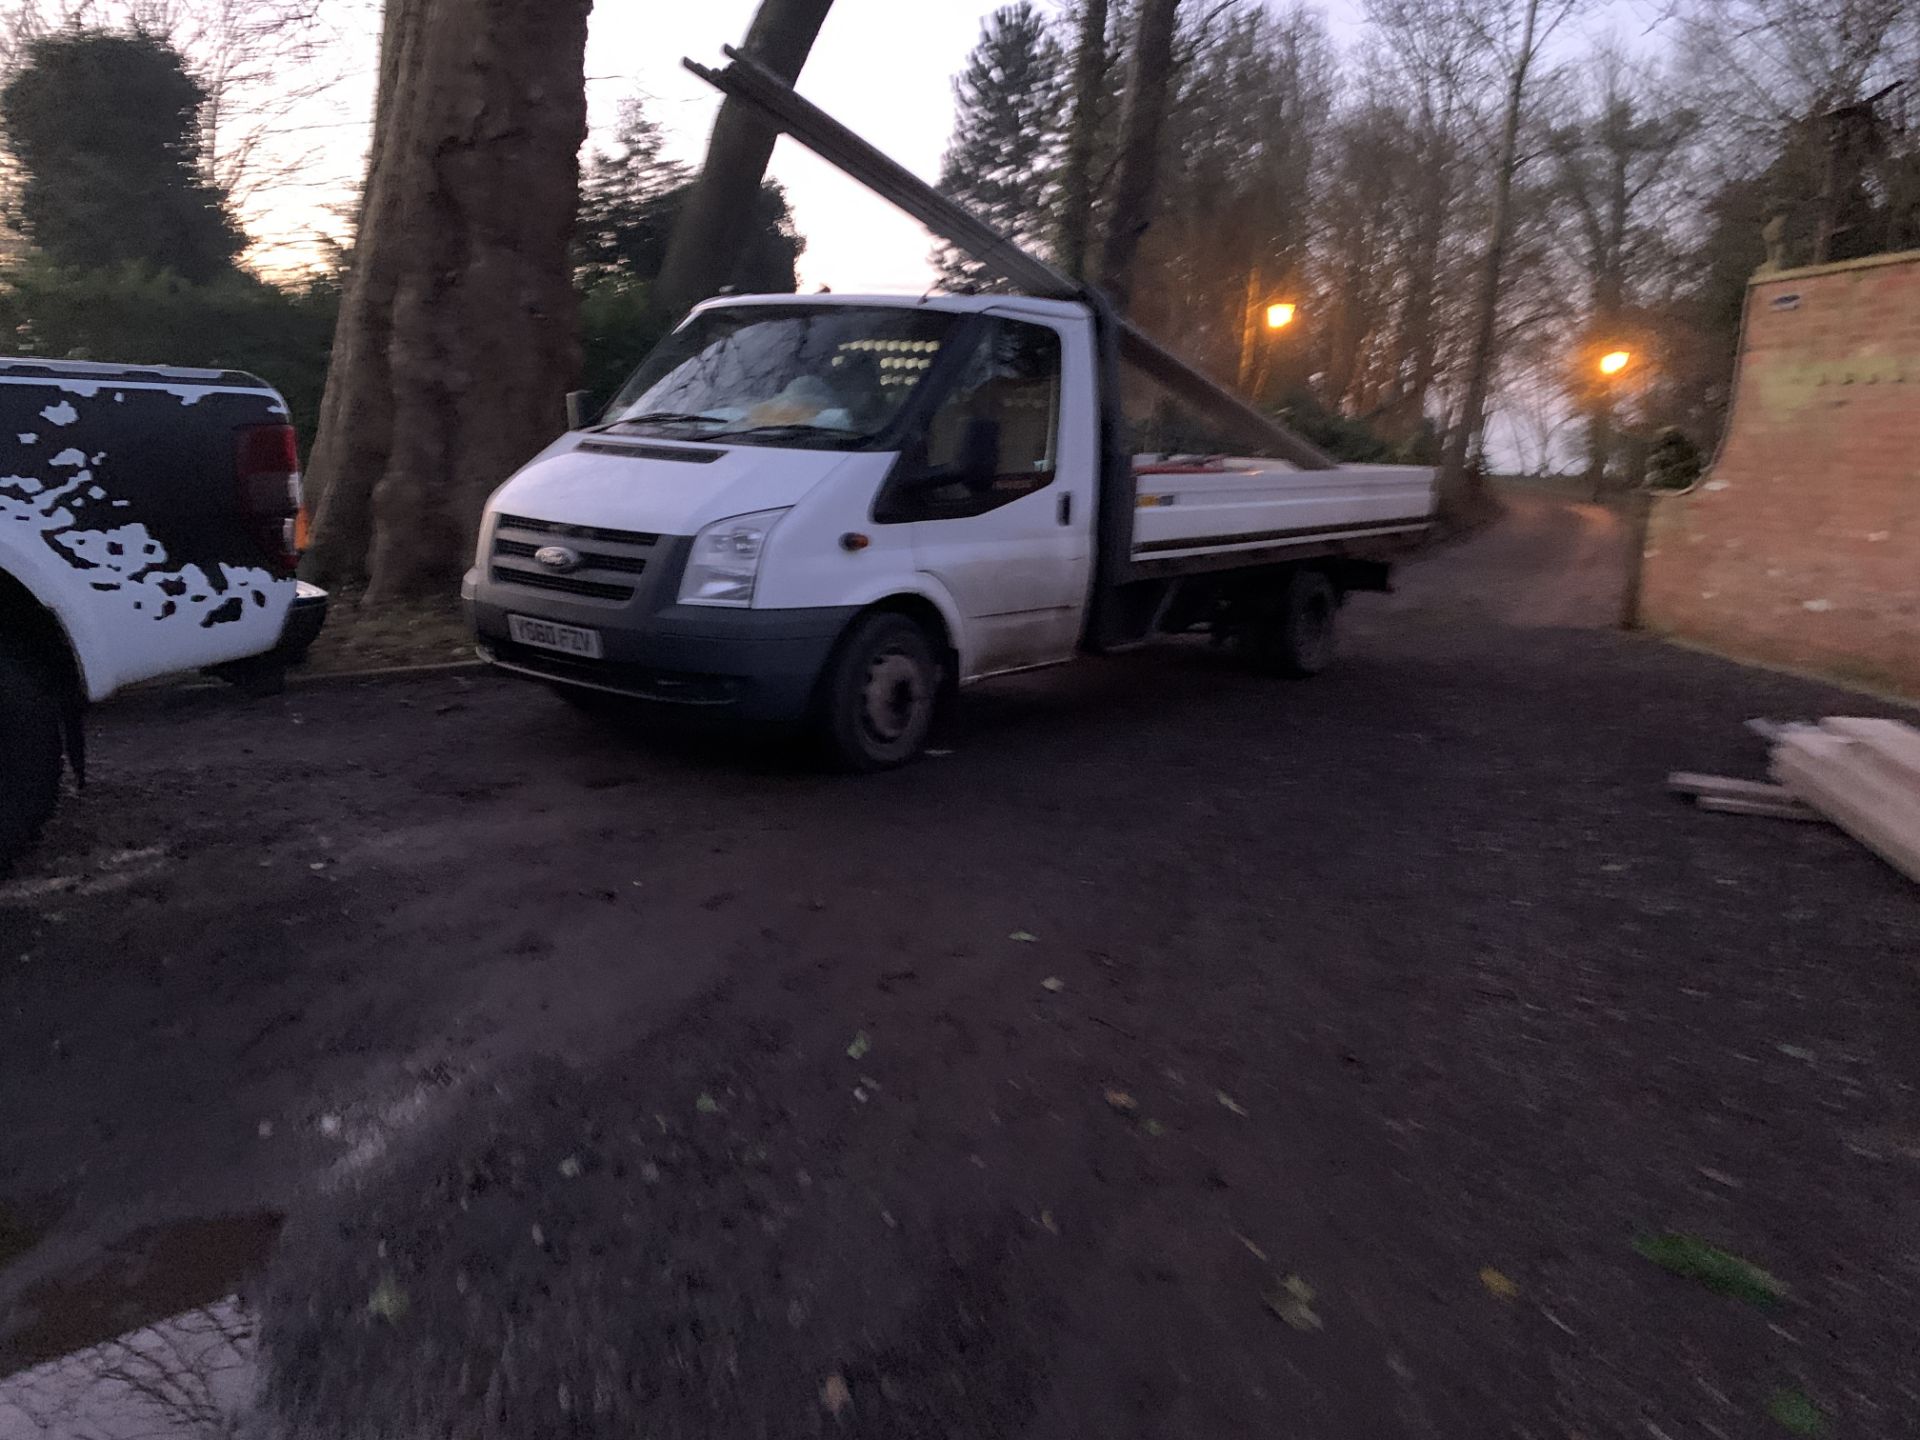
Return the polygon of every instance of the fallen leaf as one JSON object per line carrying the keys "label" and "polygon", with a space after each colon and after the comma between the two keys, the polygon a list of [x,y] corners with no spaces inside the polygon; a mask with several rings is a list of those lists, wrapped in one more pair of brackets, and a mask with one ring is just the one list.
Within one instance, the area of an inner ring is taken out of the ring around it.
{"label": "fallen leaf", "polygon": [[1729,1174],[1713,1168],[1700,1165],[1696,1170],[1705,1178],[1729,1188],[1742,1188],[1743,1182]]}
{"label": "fallen leaf", "polygon": [[274,1130],[273,1122],[269,1120],[261,1120],[256,1127],[258,1137],[264,1140],[272,1137]]}
{"label": "fallen leaf", "polygon": [[716,1114],[721,1112],[721,1106],[710,1094],[702,1093],[696,1099],[695,1108],[698,1113],[705,1114]]}
{"label": "fallen leaf", "polygon": [[546,1239],[543,1228],[540,1224],[535,1223],[530,1226],[530,1238],[537,1247],[545,1247]]}
{"label": "fallen leaf", "polygon": [[1811,1064],[1817,1060],[1817,1053],[1805,1047],[1790,1044],[1782,1043],[1777,1045],[1778,1050],[1789,1057]]}
{"label": "fallen leaf", "polygon": [[391,1274],[383,1274],[367,1302],[366,1310],[372,1316],[396,1324],[406,1313],[409,1303],[407,1295]]}
{"label": "fallen leaf", "polygon": [[1156,1119],[1150,1118],[1143,1123],[1143,1129],[1148,1136],[1157,1138],[1165,1134],[1165,1126]]}
{"label": "fallen leaf", "polygon": [[1037,941],[1037,936],[1030,932],[1023,930],[1011,932],[1009,939],[1016,942],[1027,943],[1033,943]]}
{"label": "fallen leaf", "polygon": [[1220,1104],[1234,1114],[1241,1117],[1247,1117],[1249,1112],[1223,1091],[1216,1091],[1217,1097]]}
{"label": "fallen leaf", "polygon": [[330,1138],[338,1135],[342,1127],[342,1123],[339,1115],[327,1114],[320,1117],[318,1123],[318,1129],[322,1135]]}
{"label": "fallen leaf", "polygon": [[1643,1236],[1633,1242],[1635,1251],[1673,1274],[1698,1281],[1713,1290],[1763,1306],[1772,1304],[1787,1295],[1787,1286],[1763,1268],[1693,1236],[1676,1232],[1667,1232],[1657,1235]]}
{"label": "fallen leaf", "polygon": [[836,1372],[829,1375],[821,1387],[820,1394],[821,1402],[831,1415],[836,1417],[851,1404],[851,1396],[849,1388],[843,1376]]}
{"label": "fallen leaf", "polygon": [[559,1173],[563,1178],[572,1179],[578,1178],[582,1172],[582,1165],[576,1156],[568,1156],[560,1162],[558,1169]]}
{"label": "fallen leaf", "polygon": [[1043,1210],[1039,1217],[1041,1226],[1049,1233],[1055,1235],[1059,1235],[1059,1228],[1051,1210]]}
{"label": "fallen leaf", "polygon": [[1135,1113],[1138,1108],[1137,1101],[1128,1093],[1115,1089],[1109,1089],[1105,1091],[1105,1102],[1116,1111],[1129,1115]]}
{"label": "fallen leaf", "polygon": [[862,1059],[871,1051],[871,1041],[866,1032],[862,1030],[857,1032],[847,1047],[846,1052],[848,1058],[857,1061]]}
{"label": "fallen leaf", "polygon": [[1773,1420],[1791,1433],[1802,1436],[1818,1436],[1825,1433],[1826,1428],[1823,1414],[1807,1395],[1796,1389],[1782,1389],[1775,1392],[1768,1402],[1768,1414]]}
{"label": "fallen leaf", "polygon": [[1324,1322],[1310,1306],[1316,1295],[1314,1289],[1298,1275],[1289,1275],[1279,1287],[1262,1297],[1272,1312],[1295,1329],[1304,1331],[1324,1329]]}
{"label": "fallen leaf", "polygon": [[1058,977],[1048,977],[1041,982],[1043,988],[1054,993],[1058,993],[1066,989],[1066,982]]}
{"label": "fallen leaf", "polygon": [[1492,1267],[1483,1267],[1479,1273],[1479,1278],[1488,1291],[1501,1300],[1512,1300],[1518,1293],[1518,1285],[1501,1271]]}
{"label": "fallen leaf", "polygon": [[1269,1257],[1263,1249],[1249,1238],[1234,1231],[1236,1237],[1249,1252],[1262,1262],[1268,1261]]}

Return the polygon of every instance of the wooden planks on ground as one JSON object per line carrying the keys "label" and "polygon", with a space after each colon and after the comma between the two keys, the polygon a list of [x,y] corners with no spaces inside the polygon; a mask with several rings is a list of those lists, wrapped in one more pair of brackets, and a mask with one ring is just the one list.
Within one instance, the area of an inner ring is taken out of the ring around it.
{"label": "wooden planks on ground", "polygon": [[1833,717],[1816,726],[1793,726],[1782,729],[1772,749],[1772,774],[1791,792],[1916,882],[1920,882],[1920,732],[1899,722]]}
{"label": "wooden planks on ground", "polygon": [[1670,774],[1667,783],[1670,791],[1693,798],[1697,808],[1717,813],[1806,821],[1822,821],[1824,816],[1804,804],[1787,788],[1777,784],[1695,772],[1678,771]]}
{"label": "wooden planks on ground", "polygon": [[1805,822],[1825,823],[1827,817],[1794,797],[1783,789],[1789,798],[1784,801],[1753,800],[1702,794],[1696,798],[1696,807],[1706,811],[1733,815],[1763,817]]}
{"label": "wooden planks on ground", "polygon": [[1668,789],[1676,793],[1700,797],[1782,803],[1793,800],[1792,792],[1777,784],[1695,772],[1676,771],[1669,774]]}

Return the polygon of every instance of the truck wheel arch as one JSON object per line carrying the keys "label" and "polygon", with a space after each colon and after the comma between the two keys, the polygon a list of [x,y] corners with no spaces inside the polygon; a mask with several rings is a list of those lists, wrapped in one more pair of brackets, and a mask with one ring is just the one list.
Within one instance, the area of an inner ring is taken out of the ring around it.
{"label": "truck wheel arch", "polygon": [[901,592],[876,601],[866,606],[849,621],[842,633],[847,635],[864,617],[877,612],[899,613],[914,621],[928,634],[940,659],[943,671],[942,693],[950,694],[958,688],[961,661],[953,628],[941,607],[929,596],[915,592]]}
{"label": "truck wheel arch", "polygon": [[87,693],[86,682],[73,644],[60,618],[23,583],[4,569],[0,569],[0,627],[27,643],[49,668],[50,672],[77,697],[84,699]]}
{"label": "truck wheel arch", "polygon": [[85,760],[81,716],[87,700],[87,685],[73,645],[60,619],[14,576],[0,569],[0,630],[17,639],[55,684],[64,700],[65,721],[63,729],[66,758],[78,779],[84,782]]}

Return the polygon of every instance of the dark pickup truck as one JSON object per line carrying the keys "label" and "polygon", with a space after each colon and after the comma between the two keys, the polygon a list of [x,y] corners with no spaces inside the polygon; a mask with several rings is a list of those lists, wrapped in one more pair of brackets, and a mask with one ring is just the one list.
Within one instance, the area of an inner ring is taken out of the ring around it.
{"label": "dark pickup truck", "polygon": [[177,672],[238,666],[305,647],[324,612],[324,593],[303,594],[295,579],[300,483],[297,445],[284,400],[268,383],[242,372],[0,358],[0,871],[32,841],[56,804],[64,764],[83,774],[82,715],[86,706],[131,683]]}

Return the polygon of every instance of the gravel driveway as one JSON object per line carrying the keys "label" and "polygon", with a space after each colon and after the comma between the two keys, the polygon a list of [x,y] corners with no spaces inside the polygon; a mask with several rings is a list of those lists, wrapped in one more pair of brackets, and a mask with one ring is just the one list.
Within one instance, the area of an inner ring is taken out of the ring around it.
{"label": "gravel driveway", "polygon": [[[1296,687],[1241,674],[1203,647],[1177,646],[987,687],[925,763],[864,781],[809,774],[774,746],[656,741],[602,731],[540,690],[479,674],[317,687],[250,704],[221,691],[146,695],[99,717],[93,783],[0,901],[0,1233],[21,1237],[0,1274],[0,1373],[241,1284],[265,1320],[266,1431],[289,1436],[1353,1437],[1920,1436],[1920,891],[1825,827],[1705,815],[1662,794],[1668,769],[1761,773],[1746,717],[1900,711],[1605,629],[1615,535],[1599,512],[1526,502],[1503,530],[1419,566],[1398,598],[1356,601],[1338,671]],[[1634,1241],[1668,1231],[1760,1266],[1786,1293],[1722,1293],[1643,1259]],[[154,1239],[227,1216],[169,1288],[152,1281]]]}

